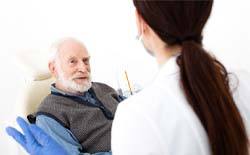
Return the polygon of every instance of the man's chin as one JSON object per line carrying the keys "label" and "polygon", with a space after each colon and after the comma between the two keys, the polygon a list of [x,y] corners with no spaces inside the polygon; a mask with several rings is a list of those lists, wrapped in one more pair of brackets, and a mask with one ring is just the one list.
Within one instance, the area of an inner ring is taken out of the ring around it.
{"label": "man's chin", "polygon": [[75,84],[76,87],[77,85],[78,90],[83,90],[80,92],[84,92],[88,90],[91,86],[92,85],[91,82],[87,81],[86,81],[82,83],[78,83],[74,82]]}
{"label": "man's chin", "polygon": [[88,79],[74,79],[73,82],[78,85],[85,85],[90,83],[90,80]]}
{"label": "man's chin", "polygon": [[74,82],[76,85],[84,87],[88,85],[90,85],[91,82],[87,81],[84,81],[80,82]]}
{"label": "man's chin", "polygon": [[91,85],[76,85],[72,86],[72,85],[69,87],[67,88],[73,92],[78,92],[82,93],[88,91],[91,87]]}
{"label": "man's chin", "polygon": [[62,80],[61,81],[62,85],[64,85],[64,87],[68,90],[73,93],[78,92],[84,92],[88,90],[90,87],[91,89],[91,86],[92,84],[90,79],[86,79],[74,78],[76,79],[64,80],[66,79]]}

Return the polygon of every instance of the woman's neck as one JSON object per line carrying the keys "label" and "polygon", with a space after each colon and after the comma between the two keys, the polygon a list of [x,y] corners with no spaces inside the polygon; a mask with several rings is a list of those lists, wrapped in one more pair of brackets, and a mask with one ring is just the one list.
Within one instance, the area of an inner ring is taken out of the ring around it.
{"label": "woman's neck", "polygon": [[169,47],[164,44],[165,45],[160,46],[156,46],[158,47],[154,49],[154,54],[156,58],[158,65],[160,66],[166,63],[169,59],[170,58],[175,55],[176,55],[181,52],[181,46],[178,45]]}

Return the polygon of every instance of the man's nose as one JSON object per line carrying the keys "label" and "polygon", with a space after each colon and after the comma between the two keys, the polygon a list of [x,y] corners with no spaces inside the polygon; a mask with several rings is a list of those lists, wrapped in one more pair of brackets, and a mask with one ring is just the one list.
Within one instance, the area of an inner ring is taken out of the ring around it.
{"label": "man's nose", "polygon": [[89,65],[83,62],[80,62],[78,65],[78,71],[87,72],[89,71]]}

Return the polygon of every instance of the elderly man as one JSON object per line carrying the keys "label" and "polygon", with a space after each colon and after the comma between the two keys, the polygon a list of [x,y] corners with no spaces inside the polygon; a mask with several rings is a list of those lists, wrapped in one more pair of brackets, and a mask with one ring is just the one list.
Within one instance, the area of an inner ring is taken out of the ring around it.
{"label": "elderly man", "polygon": [[67,38],[56,44],[52,59],[49,62],[49,69],[51,73],[56,79],[55,83],[51,85],[51,93],[42,102],[35,115],[35,119],[30,119],[33,117],[28,117],[31,122],[34,122],[66,149],[69,154],[93,153],[104,154],[111,154],[111,126],[117,105],[123,98],[117,94],[117,93],[113,88],[101,83],[91,82],[90,65],[89,61],[90,57],[84,45],[78,40],[71,38]]}

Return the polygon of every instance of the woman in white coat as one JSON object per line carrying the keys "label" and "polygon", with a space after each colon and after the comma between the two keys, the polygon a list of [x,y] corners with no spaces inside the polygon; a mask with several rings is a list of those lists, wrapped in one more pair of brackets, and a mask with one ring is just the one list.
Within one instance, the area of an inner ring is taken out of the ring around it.
{"label": "woman in white coat", "polygon": [[[247,155],[247,153],[250,119],[250,79],[245,79],[239,76],[239,84],[234,92],[229,84],[236,83],[221,63],[208,53],[205,50],[202,45],[202,30],[210,14],[213,2],[212,0],[200,1],[156,1],[134,0],[134,4],[136,8],[137,25],[140,37],[145,47],[151,54],[155,56],[160,68],[158,75],[154,82],[138,94],[133,96],[119,105],[116,113],[112,128],[112,150],[114,155],[211,155]],[[233,99],[233,93],[240,92],[238,96]]]}
{"label": "woman in white coat", "polygon": [[[139,35],[145,47],[150,54],[154,55],[160,67],[158,75],[153,83],[139,93],[119,104],[112,127],[112,151],[114,155],[222,155],[248,155],[248,139],[250,131],[250,92],[249,77],[240,75],[238,77],[239,82],[229,74],[223,65],[207,52],[202,45],[202,30],[210,15],[212,7],[213,0],[199,1],[163,1],[141,0],[134,0],[134,4],[136,8],[137,23]],[[8,133],[12,136],[32,154],[61,154],[66,154],[64,150],[55,142],[34,125],[30,125],[19,119],[19,123],[24,131],[25,136],[12,128],[8,128]]]}

